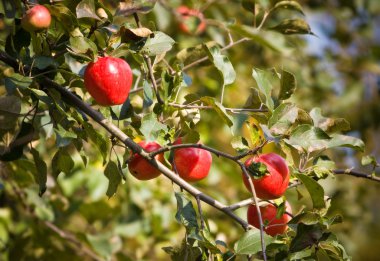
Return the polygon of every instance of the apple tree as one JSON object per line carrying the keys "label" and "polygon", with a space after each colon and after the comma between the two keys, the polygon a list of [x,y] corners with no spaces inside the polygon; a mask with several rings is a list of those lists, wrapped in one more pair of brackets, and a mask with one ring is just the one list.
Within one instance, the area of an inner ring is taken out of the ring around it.
{"label": "apple tree", "polygon": [[[351,260],[345,247],[334,232],[334,225],[345,222],[342,215],[329,211],[333,197],[325,188],[337,176],[352,176],[376,182],[380,180],[375,174],[378,163],[366,150],[364,142],[351,132],[348,120],[325,113],[312,95],[304,96],[308,82],[302,72],[310,72],[301,61],[304,57],[302,39],[310,41],[319,37],[308,23],[308,13],[302,3],[295,1],[244,0],[240,1],[161,1],[147,0],[125,1],[79,0],[2,1],[0,3],[0,179],[1,189],[0,234],[1,258],[7,260],[184,260]],[[341,161],[342,150],[362,157],[366,172]]]}

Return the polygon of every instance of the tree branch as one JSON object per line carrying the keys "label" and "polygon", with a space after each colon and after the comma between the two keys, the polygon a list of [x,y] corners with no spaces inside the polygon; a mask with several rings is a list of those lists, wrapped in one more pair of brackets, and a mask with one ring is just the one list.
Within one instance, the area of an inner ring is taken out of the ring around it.
{"label": "tree branch", "polygon": [[347,170],[341,169],[335,169],[337,170],[333,170],[333,173],[337,175],[347,175],[356,177],[361,178],[363,178],[371,180],[378,182],[380,182],[380,177],[378,177],[374,175],[361,172],[352,170],[353,169],[345,169]]}

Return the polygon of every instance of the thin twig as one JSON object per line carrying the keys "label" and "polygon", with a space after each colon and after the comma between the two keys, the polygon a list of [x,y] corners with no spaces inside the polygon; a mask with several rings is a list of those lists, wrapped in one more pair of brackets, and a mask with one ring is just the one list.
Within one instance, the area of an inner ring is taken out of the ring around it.
{"label": "thin twig", "polygon": [[353,169],[345,169],[347,170],[341,169],[335,169],[337,170],[333,170],[333,173],[337,175],[348,175],[360,178],[363,178],[371,180],[378,182],[380,182],[380,177],[374,176],[374,175],[361,172],[352,170]]}
{"label": "thin twig", "polygon": [[[185,71],[203,62],[208,60],[208,56],[205,56],[183,67],[183,71]],[[221,51],[225,51],[241,43],[249,40],[249,38],[244,37],[234,42],[229,44],[221,49]]]}
{"label": "thin twig", "polygon": [[248,172],[244,164],[240,162],[240,166],[243,172],[249,183],[252,196],[255,207],[258,214],[259,223],[260,227],[260,236],[262,252],[264,261],[268,260],[267,259],[266,254],[266,247],[264,237],[264,226],[263,222],[260,208],[255,189],[251,177]]}
{"label": "thin twig", "polygon": [[50,229],[60,236],[60,237],[69,241],[76,245],[79,251],[81,251],[94,260],[98,261],[102,261],[103,259],[101,258],[91,250],[89,248],[85,247],[83,243],[82,243],[72,234],[66,231],[62,230],[52,223],[48,221],[43,221],[43,224]]}
{"label": "thin twig", "polygon": [[231,160],[236,162],[241,159],[247,156],[247,155],[251,155],[256,153],[268,142],[266,141],[259,146],[244,153],[235,156],[218,150],[214,148],[198,143],[194,144],[194,143],[179,144],[166,146],[159,149],[155,151],[149,153],[149,156],[152,158],[159,154],[169,151],[184,148],[196,148],[203,149],[209,151],[213,153],[219,157],[220,156]]}
{"label": "thin twig", "polygon": [[[157,98],[157,100],[159,104],[163,104],[164,103],[160,96],[156,80],[154,74],[153,65],[152,67],[152,62],[149,56],[145,55],[143,55],[143,57],[148,68],[149,76],[150,79]],[[133,13],[134,17],[136,23],[139,28],[143,27],[142,26],[137,13]]]}

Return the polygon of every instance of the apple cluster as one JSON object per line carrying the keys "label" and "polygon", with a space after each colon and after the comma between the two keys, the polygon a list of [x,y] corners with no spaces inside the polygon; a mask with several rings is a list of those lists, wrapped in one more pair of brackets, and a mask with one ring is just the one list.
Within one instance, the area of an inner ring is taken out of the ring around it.
{"label": "apple cluster", "polygon": [[[253,157],[252,157],[245,161],[245,165],[251,178],[253,186],[257,195],[257,197],[263,200],[269,200],[282,197],[288,187],[290,175],[288,166],[284,158],[275,153],[268,153]],[[286,201],[286,212],[281,217],[277,218],[277,208],[271,202],[264,206],[260,206],[260,211],[262,216],[262,220],[265,225],[264,231],[271,236],[282,234],[286,231],[288,222],[291,218],[288,213],[292,213],[290,205]],[[250,205],[247,212],[248,223],[259,229],[260,227],[259,216],[255,205]],[[243,181],[248,191],[251,191],[251,186],[247,177],[243,172]]]}
{"label": "apple cluster", "polygon": [[[104,106],[110,106],[122,104],[127,100],[133,80],[132,70],[127,62],[121,58],[109,57],[101,57],[87,65],[84,75],[84,86],[98,104]],[[271,200],[281,197],[288,187],[290,175],[286,161],[276,153],[268,153],[246,159],[245,165],[258,198],[265,200]],[[197,182],[207,177],[212,163],[212,157],[209,151],[199,148],[176,148],[173,153],[172,167],[182,179],[188,182]],[[286,202],[286,213],[277,218],[277,208],[271,203],[260,207],[265,233],[274,236],[285,232],[290,217],[287,213],[291,213],[290,205]],[[30,32],[38,32],[49,28],[51,21],[50,11],[44,5],[36,5],[25,13],[21,22],[23,28]],[[185,6],[181,6],[176,10],[181,19],[179,26],[182,31],[189,34],[201,34],[205,29],[206,25],[203,13]],[[161,173],[140,155],[136,153],[131,158],[128,165],[130,173],[139,180],[149,180],[158,177]],[[259,215],[255,205],[250,205],[247,212],[248,223],[260,229]],[[157,143],[142,141],[138,144],[147,152],[154,152],[162,147]],[[246,175],[243,172],[243,181],[247,189],[251,192],[251,185]],[[165,163],[164,153],[154,156],[157,161]],[[190,25],[194,18],[198,19],[196,25],[192,30]],[[179,137],[173,145],[183,144]]]}
{"label": "apple cluster", "polygon": [[[288,167],[285,160],[277,154],[273,153],[268,153],[246,159],[245,165],[249,171],[248,172],[252,177],[252,183],[256,192],[258,197],[263,200],[269,200],[281,197],[285,192],[288,186],[290,176]],[[183,148],[175,149],[173,153],[172,167],[178,174],[183,179],[188,182],[197,182],[207,177],[212,163],[212,157],[210,152],[204,149],[190,147],[192,148]],[[282,234],[286,231],[288,222],[291,218],[292,209],[286,201],[286,212],[278,218],[276,217],[277,213],[277,207],[271,203],[260,207],[263,222],[265,225],[264,231],[271,236]],[[140,180],[148,180],[153,179],[159,176],[160,172],[141,156],[136,153],[131,158],[128,165],[130,173],[136,178]],[[260,228],[259,215],[255,205],[249,205],[247,213],[247,222],[257,228]],[[158,143],[142,141],[138,143],[146,152],[153,152],[158,150],[162,147]],[[251,166],[257,166],[257,164],[265,164],[264,173],[257,173]],[[248,178],[243,173],[243,181],[247,189],[251,191]],[[154,158],[164,164],[165,159],[163,154],[158,154]],[[173,143],[175,145],[183,143],[180,137]],[[261,177],[257,178],[258,174]]]}
{"label": "apple cluster", "polygon": [[[172,167],[178,174],[183,179],[188,182],[194,182],[199,181],[207,177],[212,163],[212,157],[210,152],[206,150],[198,148],[181,148],[175,150],[173,154]],[[130,173],[136,178],[140,180],[148,180],[153,179],[159,176],[160,172],[156,169],[146,160],[138,154],[136,153],[130,159],[128,166]],[[157,142],[150,142],[142,141],[138,143],[146,152],[154,152],[162,147]],[[154,158],[164,164],[164,154],[158,154]],[[178,138],[174,143],[174,145],[182,144],[181,138]]]}

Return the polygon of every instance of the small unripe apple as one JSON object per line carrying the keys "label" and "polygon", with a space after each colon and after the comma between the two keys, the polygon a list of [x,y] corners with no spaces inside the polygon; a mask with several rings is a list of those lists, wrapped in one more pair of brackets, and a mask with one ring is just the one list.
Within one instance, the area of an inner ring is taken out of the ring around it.
{"label": "small unripe apple", "polygon": [[[287,229],[287,223],[291,220],[291,216],[285,213],[278,219],[276,218],[277,208],[271,204],[267,204],[269,205],[259,207],[261,214],[263,223],[265,226],[264,231],[269,235],[274,236],[279,234],[283,234]],[[259,229],[260,229],[260,225],[259,220],[258,213],[255,205],[249,205],[247,213],[247,217],[248,223]],[[290,205],[286,201],[286,212],[293,214]]]}
{"label": "small unripe apple", "polygon": [[[267,169],[267,172],[263,177],[255,179],[252,175],[252,179],[255,190],[258,197],[265,200],[278,198],[282,196],[285,192],[288,186],[290,176],[288,167],[286,161],[282,157],[277,154],[273,153],[268,153],[266,154],[262,154],[258,156],[250,158],[244,163],[248,170],[252,164],[261,163],[265,165]],[[243,180],[246,187],[249,191],[251,191],[249,182],[243,172]],[[252,174],[249,170],[248,174]]]}
{"label": "small unripe apple", "polygon": [[90,62],[87,67],[84,74],[84,84],[87,90],[99,105],[108,106],[123,104],[127,100],[133,79],[132,71],[128,63],[124,60],[120,58],[110,57],[101,57],[95,62]]}
{"label": "small unripe apple", "polygon": [[45,6],[41,5],[37,5],[32,8],[26,11],[25,15],[22,17],[21,24],[23,28],[27,31],[31,32],[40,31],[49,28],[51,21],[51,16],[50,12]]}
{"label": "small unripe apple", "polygon": [[179,15],[181,20],[179,22],[179,27],[182,32],[189,34],[193,34],[197,35],[202,33],[205,31],[206,27],[206,22],[203,13],[197,10],[189,8],[186,6],[181,6],[177,8],[177,12]]}
{"label": "small unripe apple", "polygon": [[[206,150],[198,148],[183,148],[174,150],[174,155],[173,160],[177,171],[180,177],[186,181],[190,182],[194,182],[199,181],[203,179],[208,175],[212,162],[212,157],[210,152]],[[174,144],[182,144],[181,138],[178,138]]]}
{"label": "small unripe apple", "polygon": [[[159,170],[158,170],[154,167],[145,159],[141,156],[139,154],[135,153],[131,158],[128,164],[128,167],[130,172],[136,179],[143,180],[149,180],[157,177],[161,174]],[[146,152],[153,152],[161,148],[161,146],[155,142],[150,142],[142,141],[138,143]],[[164,156],[163,154],[159,154],[155,156],[156,161],[164,162]]]}

